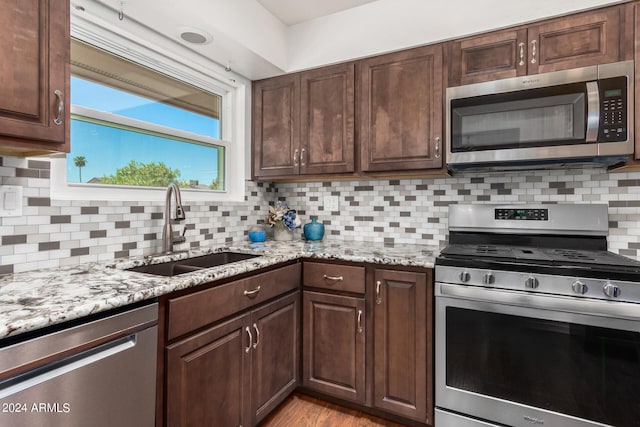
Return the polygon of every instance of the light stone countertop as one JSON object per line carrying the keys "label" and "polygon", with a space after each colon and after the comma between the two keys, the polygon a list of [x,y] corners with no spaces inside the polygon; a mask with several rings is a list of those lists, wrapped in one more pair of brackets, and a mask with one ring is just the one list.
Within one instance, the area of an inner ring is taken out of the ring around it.
{"label": "light stone countertop", "polygon": [[[133,257],[114,261],[82,264],[76,266],[46,269],[0,276],[0,340],[20,334],[164,295],[174,291],[190,288],[213,281],[257,270],[277,264],[302,258],[320,259],[432,268],[440,248],[433,246],[399,244],[391,247],[380,243],[335,241],[311,242],[302,241],[251,243],[246,241],[235,244],[159,257]],[[207,254],[222,251],[252,253],[262,256],[221,266],[169,277],[126,271],[126,268]]]}

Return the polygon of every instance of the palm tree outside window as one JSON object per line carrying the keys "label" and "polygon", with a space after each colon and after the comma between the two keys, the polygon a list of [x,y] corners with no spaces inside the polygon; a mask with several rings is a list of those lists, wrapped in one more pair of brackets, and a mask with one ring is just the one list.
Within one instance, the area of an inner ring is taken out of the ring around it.
{"label": "palm tree outside window", "polygon": [[74,157],[74,164],[79,170],[79,182],[82,182],[82,168],[86,166],[86,160],[85,156],[78,156]]}

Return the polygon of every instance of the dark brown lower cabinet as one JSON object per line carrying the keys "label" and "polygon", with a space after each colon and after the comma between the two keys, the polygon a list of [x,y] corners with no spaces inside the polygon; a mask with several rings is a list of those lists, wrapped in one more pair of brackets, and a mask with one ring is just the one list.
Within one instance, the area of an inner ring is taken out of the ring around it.
{"label": "dark brown lower cabinet", "polygon": [[225,425],[230,426],[243,426],[246,415],[243,408],[247,406],[249,399],[247,392],[250,388],[249,362],[250,354],[245,352],[248,342],[244,330],[249,324],[249,315],[245,315],[204,331],[168,347],[166,359],[167,367],[167,426]]}
{"label": "dark brown lower cabinet", "polygon": [[167,414],[167,426],[244,426],[255,425],[293,391],[298,383],[299,337],[299,291],[233,319],[217,325],[170,345],[166,348],[167,384],[166,408]]}
{"label": "dark brown lower cabinet", "polygon": [[[369,265],[365,267],[305,261],[303,267],[303,285],[312,289],[303,291],[303,368],[302,383],[305,388],[427,425],[433,425],[433,297],[432,270],[392,266]],[[360,268],[365,275],[355,275]]]}
{"label": "dark brown lower cabinet", "polygon": [[254,333],[252,349],[251,425],[255,425],[265,417],[298,386],[299,378],[299,362],[300,358],[299,343],[300,308],[300,292],[293,295],[283,298],[254,311],[252,315],[252,323],[251,328]]}
{"label": "dark brown lower cabinet", "polygon": [[361,404],[365,404],[365,302],[364,298],[304,291],[303,296],[304,328],[303,333],[303,386],[339,398]]}
{"label": "dark brown lower cabinet", "polygon": [[385,411],[432,425],[432,371],[431,324],[432,293],[426,273],[383,269],[376,268],[374,272],[373,333],[374,346],[373,363],[373,380],[374,384],[373,401],[374,406]]}

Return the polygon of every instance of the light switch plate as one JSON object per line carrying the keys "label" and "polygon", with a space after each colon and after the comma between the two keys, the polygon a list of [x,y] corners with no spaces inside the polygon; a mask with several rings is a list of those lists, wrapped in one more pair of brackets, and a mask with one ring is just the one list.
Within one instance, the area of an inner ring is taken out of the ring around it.
{"label": "light switch plate", "polygon": [[0,217],[13,217],[22,215],[23,187],[19,186],[3,185],[0,188]]}

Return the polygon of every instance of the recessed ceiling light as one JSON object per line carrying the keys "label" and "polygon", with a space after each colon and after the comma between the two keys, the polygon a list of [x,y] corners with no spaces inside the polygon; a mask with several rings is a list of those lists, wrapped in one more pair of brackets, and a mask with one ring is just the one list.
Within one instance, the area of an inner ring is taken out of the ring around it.
{"label": "recessed ceiling light", "polygon": [[212,36],[203,30],[191,27],[178,27],[178,35],[182,40],[192,44],[207,44],[214,40]]}

